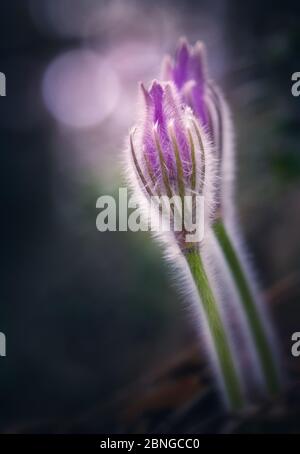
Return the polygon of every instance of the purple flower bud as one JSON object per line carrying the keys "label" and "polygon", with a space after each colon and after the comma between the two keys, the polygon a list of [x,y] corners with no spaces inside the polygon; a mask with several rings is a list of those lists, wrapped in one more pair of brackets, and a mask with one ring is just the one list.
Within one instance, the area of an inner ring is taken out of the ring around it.
{"label": "purple flower bud", "polygon": [[[192,113],[191,109],[182,104],[175,86],[172,82],[162,83],[154,81],[148,91],[141,83],[141,90],[143,97],[143,106],[139,121],[130,134],[130,166],[134,165],[134,178],[138,185],[147,196],[166,195],[170,198],[176,195],[182,198],[187,195],[197,194],[204,196],[206,206],[212,207],[214,174],[212,158],[210,148],[210,144],[202,127]],[[204,185],[204,176],[206,181],[212,181]],[[207,174],[211,174],[211,178],[205,178]]]}
{"label": "purple flower bud", "polygon": [[207,134],[212,144],[212,150],[218,162],[216,166],[216,169],[219,180],[218,190],[216,196],[216,202],[217,206],[215,212],[216,218],[225,213],[232,217],[234,211],[232,201],[235,162],[234,157],[234,136],[230,110],[220,90],[212,81],[209,77],[207,67],[205,46],[202,42],[198,42],[193,46],[189,45],[186,39],[182,38],[179,42],[174,61],[170,56],[166,56],[163,63],[162,76],[163,80],[173,81],[177,88],[182,102],[190,107]]}
{"label": "purple flower bud", "polygon": [[[177,244],[181,247],[191,239],[187,235],[190,231],[186,224],[197,225],[199,201],[195,196],[203,196],[202,200],[204,212],[201,222],[205,224],[209,223],[213,214],[215,194],[215,161],[211,150],[211,146],[203,128],[193,114],[190,108],[182,104],[177,90],[173,82],[160,83],[155,80],[148,91],[141,83],[142,107],[139,120],[130,134],[129,147],[127,151],[127,158],[129,158],[129,182],[133,188],[135,195],[142,195],[141,206],[144,206],[145,201],[152,203],[155,197],[165,197],[172,202],[180,200],[182,214],[179,221],[183,227],[180,234],[175,234]],[[178,208],[174,209],[172,217],[178,220]]]}
{"label": "purple flower bud", "polygon": [[223,151],[224,121],[224,114],[225,104],[222,96],[219,90],[212,82],[209,78],[207,68],[205,47],[203,43],[199,41],[193,46],[189,45],[186,39],[182,38],[179,43],[174,61],[167,55],[163,63],[162,78],[174,82],[184,103],[191,107],[195,115],[208,132],[217,152],[220,157]]}

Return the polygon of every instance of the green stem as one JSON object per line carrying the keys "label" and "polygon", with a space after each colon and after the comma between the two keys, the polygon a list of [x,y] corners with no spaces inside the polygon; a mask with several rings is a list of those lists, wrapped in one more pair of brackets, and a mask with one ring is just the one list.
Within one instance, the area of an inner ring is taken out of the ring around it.
{"label": "green stem", "polygon": [[280,382],[276,365],[261,318],[256,305],[247,279],[237,254],[222,220],[219,220],[214,223],[213,229],[230,269],[237,288],[239,292],[241,300],[249,325],[257,351],[268,389],[272,395],[278,393],[280,386]]}
{"label": "green stem", "polygon": [[212,291],[210,287],[206,273],[199,253],[195,248],[191,248],[185,255],[188,264],[201,299],[202,304],[216,352],[222,376],[224,381],[225,387],[230,405],[234,409],[240,409],[243,405],[243,400],[239,382],[230,350],[229,344],[218,308]]}

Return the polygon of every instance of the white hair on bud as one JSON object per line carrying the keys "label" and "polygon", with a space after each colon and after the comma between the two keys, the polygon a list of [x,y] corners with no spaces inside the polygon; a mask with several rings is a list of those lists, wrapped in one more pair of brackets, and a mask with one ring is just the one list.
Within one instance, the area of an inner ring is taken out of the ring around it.
{"label": "white hair on bud", "polygon": [[223,94],[219,88],[213,85],[213,89],[218,99],[218,104],[222,121],[222,138],[219,139],[222,141],[222,150],[216,150],[220,155],[220,167],[221,189],[221,205],[225,216],[235,217],[235,208],[233,199],[235,178],[236,169],[235,166],[235,136],[234,131],[231,111],[226,100],[225,99]]}
{"label": "white hair on bud", "polygon": [[[215,155],[213,152],[213,145],[203,127],[200,123],[194,116],[190,108],[187,108],[185,112],[187,124],[191,133],[195,145],[196,165],[197,168],[196,173],[196,189],[202,184],[203,185],[202,194],[204,198],[204,202],[206,215],[205,221],[206,225],[209,225],[213,219],[216,206],[216,196],[217,188],[219,183],[217,173],[217,160]],[[199,138],[197,134],[197,130],[200,136],[203,147],[203,151],[204,161],[202,157],[201,144],[199,144]]]}

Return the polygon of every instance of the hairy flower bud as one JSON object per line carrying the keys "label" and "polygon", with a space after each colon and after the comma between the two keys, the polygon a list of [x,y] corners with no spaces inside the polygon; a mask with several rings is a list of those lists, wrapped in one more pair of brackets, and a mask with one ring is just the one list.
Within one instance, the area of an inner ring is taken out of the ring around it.
{"label": "hairy flower bud", "polygon": [[163,65],[163,74],[162,76],[164,80],[170,80],[174,82],[185,104],[191,107],[194,113],[204,127],[208,129],[212,139],[219,152],[221,152],[222,128],[222,95],[209,78],[207,68],[205,47],[203,43],[199,41],[194,46],[190,46],[186,39],[182,38],[179,43],[174,61],[169,56],[165,57]]}
{"label": "hairy flower bud", "polygon": [[194,116],[190,108],[182,105],[175,86],[172,82],[162,83],[154,81],[148,91],[142,84],[141,89],[143,100],[143,107],[139,121],[130,134],[130,167],[134,167],[134,182],[146,197],[163,196],[170,198],[177,196],[183,201],[186,196],[202,195],[204,199],[205,214],[208,219],[211,214],[213,206],[214,178],[213,159],[209,142],[203,128]]}
{"label": "hairy flower bud", "polygon": [[206,59],[206,52],[204,44],[199,41],[193,46],[189,45],[186,39],[182,38],[179,42],[174,61],[170,56],[166,56],[163,63],[162,74],[163,80],[173,81],[181,97],[181,101],[190,107],[211,140],[214,154],[218,162],[217,176],[222,180],[217,197],[218,201],[218,208],[230,212],[232,211],[232,205],[231,201],[232,193],[232,186],[234,170],[234,156],[233,131],[230,112],[226,102],[220,90],[209,77]]}

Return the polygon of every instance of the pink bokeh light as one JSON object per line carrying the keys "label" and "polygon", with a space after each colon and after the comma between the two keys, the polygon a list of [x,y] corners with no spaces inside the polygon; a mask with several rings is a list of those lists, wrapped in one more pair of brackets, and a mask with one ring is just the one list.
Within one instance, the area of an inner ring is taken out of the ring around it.
{"label": "pink bokeh light", "polygon": [[105,119],[113,112],[118,101],[120,90],[120,86],[117,74],[113,70],[99,55],[89,50],[78,49],[67,52],[57,57],[49,65],[44,75],[43,84],[42,88],[44,101],[48,110],[49,110],[56,120],[68,126],[76,128],[85,128],[94,126],[101,123]]}

